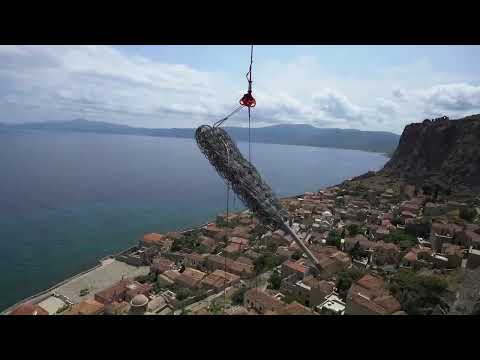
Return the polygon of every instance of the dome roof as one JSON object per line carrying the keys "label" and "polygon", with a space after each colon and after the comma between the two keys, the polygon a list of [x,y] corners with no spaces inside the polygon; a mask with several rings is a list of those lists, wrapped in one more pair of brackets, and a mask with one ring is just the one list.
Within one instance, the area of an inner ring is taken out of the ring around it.
{"label": "dome roof", "polygon": [[135,295],[131,301],[131,305],[134,306],[143,306],[147,304],[149,300],[148,299],[145,295],[141,294],[137,294],[136,297]]}

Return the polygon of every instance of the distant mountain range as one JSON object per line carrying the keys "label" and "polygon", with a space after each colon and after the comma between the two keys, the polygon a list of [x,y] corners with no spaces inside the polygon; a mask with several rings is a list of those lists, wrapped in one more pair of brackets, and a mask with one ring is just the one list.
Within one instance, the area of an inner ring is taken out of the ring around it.
{"label": "distant mountain range", "polygon": [[[259,128],[252,128],[251,135],[251,142],[295,145],[299,145],[360,150],[391,154],[396,149],[400,136],[389,132],[365,131],[347,129],[325,128],[317,128],[310,125],[299,124],[291,125],[277,125]],[[156,129],[133,127],[105,122],[92,121],[80,119],[68,121],[53,121],[10,125],[0,124],[0,130],[39,130],[85,132],[119,134],[140,135],[164,137],[189,138],[194,138],[195,129],[189,128]],[[236,127],[223,127],[237,141],[248,141],[248,128]]]}

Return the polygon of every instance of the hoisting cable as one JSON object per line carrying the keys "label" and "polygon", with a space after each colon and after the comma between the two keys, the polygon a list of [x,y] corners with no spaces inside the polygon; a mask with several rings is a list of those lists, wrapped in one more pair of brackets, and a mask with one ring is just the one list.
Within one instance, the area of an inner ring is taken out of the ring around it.
{"label": "hoisting cable", "polygon": [[226,120],[238,112],[243,108],[243,105],[241,105],[239,106],[233,110],[230,114],[218,121],[213,124],[213,127],[218,127],[222,125]]}
{"label": "hoisting cable", "polygon": [[248,134],[249,150],[248,154],[249,156],[249,161],[251,164],[251,107],[254,107],[256,104],[256,102],[252,95],[251,96],[252,90],[252,75],[253,53],[253,44],[251,47],[251,54],[249,70],[246,75],[249,84],[248,89],[248,93],[249,97],[248,99],[250,106],[248,104],[248,122],[249,130]]}
{"label": "hoisting cable", "polygon": [[[226,295],[227,279],[226,275],[227,271],[227,258],[224,253],[224,275],[223,273],[224,281],[224,295],[223,312],[225,315],[226,301]],[[230,186],[228,182],[227,183],[227,188],[226,215],[226,219],[227,227],[229,227],[229,204],[230,190]],[[229,159],[228,157],[228,161],[229,163]]]}
{"label": "hoisting cable", "polygon": [[[251,52],[249,70],[246,75],[248,83],[248,91],[239,101],[240,105],[236,108],[229,114],[225,117],[218,121],[213,124],[214,128],[220,126],[227,120],[232,116],[241,110],[244,106],[248,107],[248,141],[249,145],[248,150],[248,158],[251,163],[251,108],[256,106],[256,101],[252,95],[252,75],[253,53],[253,45],[251,45]],[[226,222],[227,228],[229,225],[229,205],[230,189],[230,185],[227,181],[227,191],[226,208],[227,212],[226,217]],[[224,273],[224,302],[223,311],[225,314],[226,302],[226,289],[227,279]],[[227,259],[224,255],[224,262],[225,274],[227,271]],[[258,288],[258,276],[256,276],[256,288]],[[235,193],[232,201],[235,203]],[[252,211],[252,219],[254,215]],[[229,157],[226,161],[229,162]]]}

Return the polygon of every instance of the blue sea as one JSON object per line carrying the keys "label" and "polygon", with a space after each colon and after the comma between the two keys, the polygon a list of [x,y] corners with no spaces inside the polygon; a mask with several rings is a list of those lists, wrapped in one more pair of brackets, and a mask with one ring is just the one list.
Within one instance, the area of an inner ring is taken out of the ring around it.
{"label": "blue sea", "polygon": [[[59,133],[36,131],[0,133],[0,274],[0,310],[96,264],[99,258],[122,250],[135,244],[147,232],[164,232],[206,222],[226,208],[226,186],[197,148],[195,140],[186,139],[82,133]],[[253,143],[251,160],[278,196],[294,195],[309,191],[316,191],[367,171],[380,169],[388,159],[382,155],[359,151],[284,145]],[[238,143],[240,150],[247,156],[248,144]],[[237,199],[235,205],[238,210],[243,207]]]}

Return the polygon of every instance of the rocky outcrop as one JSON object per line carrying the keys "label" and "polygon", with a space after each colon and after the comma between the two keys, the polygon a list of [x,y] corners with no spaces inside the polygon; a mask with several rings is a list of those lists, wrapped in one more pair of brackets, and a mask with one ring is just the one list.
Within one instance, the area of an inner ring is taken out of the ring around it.
{"label": "rocky outcrop", "polygon": [[420,123],[414,123],[405,127],[396,150],[390,160],[381,171],[382,173],[401,177],[415,183],[433,183],[447,187],[466,187],[476,190],[480,189],[480,115],[474,115],[456,120],[451,120],[446,117],[439,118],[432,120],[427,119]]}

